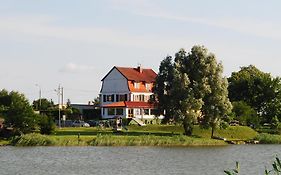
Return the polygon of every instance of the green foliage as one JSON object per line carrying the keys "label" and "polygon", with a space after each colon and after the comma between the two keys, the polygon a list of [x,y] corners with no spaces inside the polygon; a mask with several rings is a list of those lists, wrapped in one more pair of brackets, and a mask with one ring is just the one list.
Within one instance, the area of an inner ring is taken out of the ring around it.
{"label": "green foliage", "polygon": [[254,139],[257,140],[262,144],[281,144],[281,135],[276,135],[263,133],[261,134],[260,134]]}
{"label": "green foliage", "polygon": [[53,118],[45,115],[44,115],[40,116],[39,126],[40,128],[40,133],[42,134],[46,134],[48,135],[54,132],[56,127],[55,122],[54,123]]}
{"label": "green foliage", "polygon": [[35,133],[30,133],[32,134],[28,134],[15,137],[12,141],[12,145],[19,146],[52,146],[56,144],[55,140],[50,137]]}
{"label": "green foliage", "polygon": [[234,175],[239,174],[240,168],[239,162],[236,162],[236,166],[235,169],[229,170],[225,170],[224,173],[228,175]]}
{"label": "green foliage", "polygon": [[154,92],[158,100],[159,109],[166,112],[165,116],[166,118],[181,121],[185,130],[185,134],[191,135],[193,126],[198,117],[199,118],[203,119],[201,124],[207,127],[211,126],[212,130],[222,121],[222,118],[226,118],[228,113],[231,111],[231,104],[228,99],[227,80],[222,77],[222,65],[217,63],[214,54],[209,53],[205,47],[201,46],[194,46],[188,55],[183,48],[177,53],[175,55],[174,62],[172,62],[172,58],[169,56],[162,61],[160,65],[158,77],[157,76]]}
{"label": "green foliage", "polygon": [[41,110],[45,111],[55,106],[54,105],[54,104],[52,100],[49,101],[49,100],[45,98],[40,98],[42,99],[35,100],[33,101],[33,105],[32,105],[34,110],[38,110],[42,111]]}
{"label": "green foliage", "polygon": [[252,126],[255,128],[259,127],[260,123],[260,120],[257,114],[257,111],[254,109],[249,105],[246,102],[242,101],[233,102],[232,103],[233,107],[232,112],[233,115],[235,120],[238,120],[240,124],[248,126]]}
{"label": "green foliage", "polygon": [[[271,170],[265,169],[265,171],[264,175],[271,175],[269,174],[280,175],[281,173],[281,162],[279,158],[277,157],[276,156],[275,160],[272,165],[272,169]],[[236,162],[236,168],[231,170],[224,170],[224,173],[228,175],[238,175],[240,171],[239,162]]]}
{"label": "green foliage", "polygon": [[174,120],[173,116],[174,116],[173,106],[174,106],[172,101],[171,100],[172,98],[171,93],[172,85],[174,77],[174,67],[173,65],[171,56],[167,56],[164,60],[161,61],[158,75],[156,79],[156,83],[153,89],[155,95],[156,94],[157,95],[158,105],[158,115],[166,113],[165,116],[164,122],[168,122],[170,120]]}
{"label": "green foliage", "polygon": [[4,117],[6,126],[7,125],[9,125],[14,128],[17,132],[24,133],[28,133],[32,131],[36,128],[38,117],[34,112],[28,101],[24,95],[17,92],[12,91],[8,93],[6,90],[2,90],[1,92],[0,90],[0,110],[1,108],[0,114]]}
{"label": "green foliage", "polygon": [[270,123],[273,117],[278,116],[280,121],[281,113],[281,82],[279,77],[273,78],[269,73],[265,73],[261,71],[251,64],[250,66],[246,67],[242,67],[240,71],[232,73],[231,77],[228,79],[229,83],[229,96],[231,101],[243,101],[252,107],[257,113],[261,119],[262,122]]}

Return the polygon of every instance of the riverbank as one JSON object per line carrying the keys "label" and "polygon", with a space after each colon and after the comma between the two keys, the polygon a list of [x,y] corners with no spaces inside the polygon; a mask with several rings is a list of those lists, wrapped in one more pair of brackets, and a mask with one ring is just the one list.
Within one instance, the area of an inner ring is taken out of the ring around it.
{"label": "riverbank", "polygon": [[[54,134],[48,136],[35,133],[29,134],[14,138],[13,140],[3,142],[3,145],[8,144],[18,146],[216,146],[227,145],[227,143],[222,140],[211,139],[210,137],[211,131],[199,128],[198,126],[195,126],[193,136],[189,137],[183,135],[183,129],[181,126],[165,125],[150,125],[143,127],[133,125],[128,127],[128,131],[126,131],[115,133],[109,128],[100,128],[96,127],[92,128],[65,128],[57,129]],[[259,135],[254,130],[248,127],[240,126],[233,126],[224,130],[216,129],[215,135],[222,138],[226,138],[228,140],[242,140],[247,141],[255,138]]]}

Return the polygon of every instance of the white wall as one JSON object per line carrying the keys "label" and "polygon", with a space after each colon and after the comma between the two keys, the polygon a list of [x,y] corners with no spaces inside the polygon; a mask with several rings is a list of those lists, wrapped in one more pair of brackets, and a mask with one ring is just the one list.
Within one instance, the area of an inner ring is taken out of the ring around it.
{"label": "white wall", "polygon": [[115,67],[107,76],[103,81],[103,83],[101,93],[104,94],[125,93],[129,93],[128,84],[127,80]]}

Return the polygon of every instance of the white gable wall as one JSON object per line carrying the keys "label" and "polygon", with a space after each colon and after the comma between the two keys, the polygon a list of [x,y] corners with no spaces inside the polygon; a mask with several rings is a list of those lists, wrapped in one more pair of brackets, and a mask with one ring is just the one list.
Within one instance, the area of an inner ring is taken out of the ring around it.
{"label": "white gable wall", "polygon": [[122,93],[129,93],[128,84],[128,82],[126,78],[115,68],[107,75],[107,76],[103,81],[103,83],[101,93],[104,94]]}

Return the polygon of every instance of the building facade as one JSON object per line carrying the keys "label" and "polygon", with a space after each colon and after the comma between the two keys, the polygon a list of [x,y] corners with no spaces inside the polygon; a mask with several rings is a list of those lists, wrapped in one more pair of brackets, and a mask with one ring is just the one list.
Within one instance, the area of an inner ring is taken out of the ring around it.
{"label": "building facade", "polygon": [[101,114],[103,119],[109,119],[118,117],[127,118],[150,119],[155,119],[155,108],[153,104],[150,99],[153,98],[153,94],[152,90],[157,74],[151,69],[144,69],[140,67],[135,68],[119,67],[113,67],[109,72],[102,80],[102,86],[100,94],[101,108]]}

